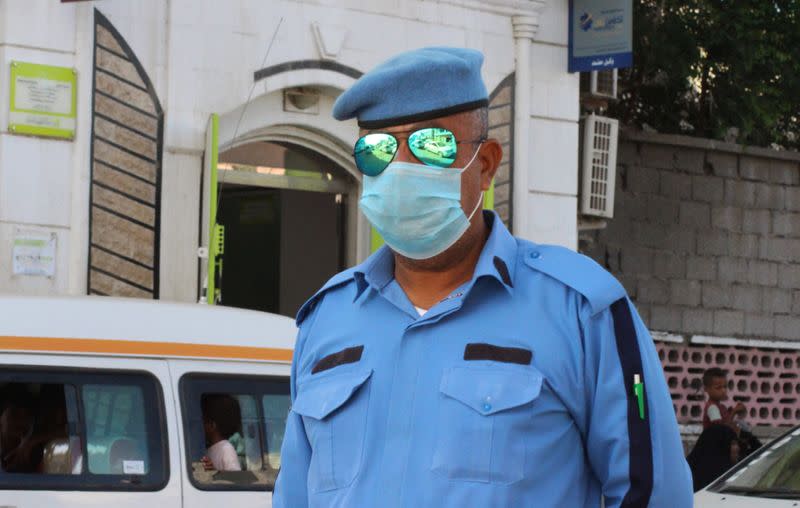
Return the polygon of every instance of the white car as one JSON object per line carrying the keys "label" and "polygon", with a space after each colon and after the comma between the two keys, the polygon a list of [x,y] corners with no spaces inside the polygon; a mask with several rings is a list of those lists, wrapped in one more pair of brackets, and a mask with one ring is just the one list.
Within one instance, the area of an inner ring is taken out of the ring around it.
{"label": "white car", "polygon": [[424,149],[430,153],[439,154],[443,151],[442,147],[439,145],[434,141],[427,141],[424,145]]}
{"label": "white car", "polygon": [[704,489],[696,493],[694,499],[696,508],[776,508],[800,506],[800,440],[800,425],[755,452]]}

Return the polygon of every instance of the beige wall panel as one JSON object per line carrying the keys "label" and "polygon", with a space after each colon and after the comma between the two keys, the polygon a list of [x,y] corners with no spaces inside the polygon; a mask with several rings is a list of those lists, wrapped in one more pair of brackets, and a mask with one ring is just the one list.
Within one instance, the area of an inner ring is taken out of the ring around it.
{"label": "beige wall panel", "polygon": [[507,162],[503,162],[498,168],[496,175],[495,179],[496,177],[497,182],[509,182],[510,178],[510,166]]}
{"label": "beige wall panel", "polygon": [[121,54],[125,54],[124,50],[109,31],[102,27],[98,26],[96,32],[96,42],[101,45],[112,50]]}
{"label": "beige wall panel", "polygon": [[155,138],[158,133],[158,122],[156,118],[144,114],[102,95],[95,95],[95,111],[103,115],[130,127],[142,133]]}
{"label": "beige wall panel", "polygon": [[145,89],[146,85],[139,75],[134,65],[129,61],[101,48],[97,48],[96,59],[97,66],[102,69],[118,76]]}
{"label": "beige wall panel", "polygon": [[154,161],[157,156],[157,146],[156,142],[140,135],[129,129],[117,125],[99,117],[95,117],[95,134],[103,138],[113,142]]}
{"label": "beige wall panel", "polygon": [[511,114],[511,107],[507,106],[502,107],[489,109],[489,125],[494,126],[500,124],[506,124],[510,123],[512,119]]}
{"label": "beige wall panel", "polygon": [[152,246],[154,239],[154,232],[150,230],[97,208],[92,209],[92,236],[93,242],[101,246],[114,251],[122,255],[136,260],[149,266],[153,265],[154,259]]}
{"label": "beige wall panel", "polygon": [[505,202],[509,200],[510,185],[506,184],[496,185],[495,190],[495,202]]}
{"label": "beige wall panel", "polygon": [[152,290],[152,270],[138,265],[108,253],[96,248],[92,248],[91,251],[92,262],[94,267],[107,272],[113,273],[121,277],[134,283]]}
{"label": "beige wall panel", "polygon": [[148,93],[143,91],[109,75],[98,72],[96,75],[95,85],[97,90],[104,92],[149,113],[156,114],[155,107],[151,98]]}
{"label": "beige wall panel", "polygon": [[124,190],[127,194],[155,205],[155,187],[151,184],[142,181],[108,167],[100,162],[95,162],[93,168],[94,181],[101,183],[108,186]]}
{"label": "beige wall panel", "polygon": [[493,99],[492,102],[493,105],[497,105],[502,104],[511,103],[512,99],[512,86],[506,86],[498,92]]}
{"label": "beige wall panel", "polygon": [[125,297],[152,298],[151,293],[125,283],[92,269],[90,272],[90,280],[89,282],[90,290],[95,290],[107,295],[121,296]]}
{"label": "beige wall panel", "polygon": [[153,208],[130,199],[120,194],[96,185],[92,185],[92,190],[94,203],[141,222],[153,226],[155,222],[155,213]]}
{"label": "beige wall panel", "polygon": [[[510,125],[506,125],[501,127],[492,127],[488,132],[489,137],[497,139],[501,144],[507,144],[511,142],[511,129]],[[504,156],[506,155],[504,152]]]}
{"label": "beige wall panel", "polygon": [[153,164],[116,148],[97,138],[94,145],[94,156],[95,158],[121,168],[126,171],[152,182],[155,182],[155,175],[156,171]]}

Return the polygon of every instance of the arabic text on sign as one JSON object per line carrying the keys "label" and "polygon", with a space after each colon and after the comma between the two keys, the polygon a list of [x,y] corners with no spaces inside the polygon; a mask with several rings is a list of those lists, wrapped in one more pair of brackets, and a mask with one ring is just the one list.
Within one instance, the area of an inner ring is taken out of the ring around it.
{"label": "arabic text on sign", "polygon": [[67,114],[71,113],[72,105],[72,84],[68,82],[56,81],[48,79],[17,76],[15,84],[15,109],[20,110],[36,111],[44,113]]}

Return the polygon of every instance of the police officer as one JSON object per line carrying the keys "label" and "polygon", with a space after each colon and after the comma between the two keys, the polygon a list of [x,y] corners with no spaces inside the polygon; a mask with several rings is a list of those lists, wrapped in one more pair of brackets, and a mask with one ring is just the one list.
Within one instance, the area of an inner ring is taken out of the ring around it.
{"label": "police officer", "polygon": [[333,114],[339,120],[357,117],[362,133],[354,148],[355,163],[364,175],[360,208],[387,244],[359,265],[334,276],[297,314],[299,329],[291,375],[292,404],[282,448],[282,464],[273,499],[275,507],[598,507],[603,496],[607,507],[683,507],[692,505],[692,480],[684,457],[673,407],[650,335],[618,281],[592,260],[564,248],[536,244],[513,237],[493,212],[477,212],[503,155],[498,141],[487,138],[487,93],[480,74],[483,56],[474,50],[434,47],[399,54],[363,76],[336,101]]}

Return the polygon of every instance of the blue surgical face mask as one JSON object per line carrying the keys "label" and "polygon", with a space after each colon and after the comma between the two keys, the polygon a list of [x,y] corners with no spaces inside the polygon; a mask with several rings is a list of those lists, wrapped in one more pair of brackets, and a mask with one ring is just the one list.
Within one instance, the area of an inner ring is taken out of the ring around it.
{"label": "blue surgical face mask", "polygon": [[465,215],[461,207],[461,173],[470,166],[477,156],[478,150],[464,168],[439,168],[415,163],[393,162],[379,175],[374,177],[364,176],[360,208],[369,221],[392,250],[406,257],[414,259],[427,259],[442,253],[454,244],[469,227],[470,221],[482,202],[483,192],[469,216]]}

